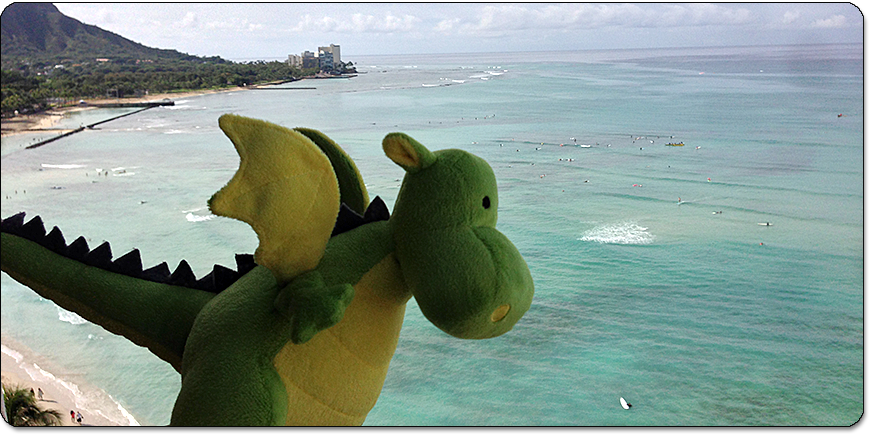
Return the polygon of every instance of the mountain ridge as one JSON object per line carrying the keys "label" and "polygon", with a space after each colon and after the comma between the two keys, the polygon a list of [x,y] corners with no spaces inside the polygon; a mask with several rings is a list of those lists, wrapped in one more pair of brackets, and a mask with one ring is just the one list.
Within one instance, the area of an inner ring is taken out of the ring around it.
{"label": "mountain ridge", "polygon": [[151,48],[95,26],[83,23],[60,12],[56,6],[50,3],[12,3],[5,8],[0,16],[0,53],[4,67],[10,67],[16,64],[51,64],[65,61],[78,62],[93,61],[98,58],[108,58],[123,62],[140,59],[163,60],[197,60],[202,58],[179,52],[175,50]]}

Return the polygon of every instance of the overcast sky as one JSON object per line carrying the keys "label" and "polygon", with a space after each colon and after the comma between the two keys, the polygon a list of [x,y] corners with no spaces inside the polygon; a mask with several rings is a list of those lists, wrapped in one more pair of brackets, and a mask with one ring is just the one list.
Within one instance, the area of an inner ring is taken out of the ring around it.
{"label": "overcast sky", "polygon": [[820,43],[863,43],[863,15],[854,5],[846,3],[556,3],[284,3],[278,4],[210,3],[57,3],[61,12],[85,23],[95,25],[151,47],[174,49],[200,57],[218,55],[227,59],[275,59],[330,44],[340,44],[343,60],[354,60],[356,55],[610,49]]}

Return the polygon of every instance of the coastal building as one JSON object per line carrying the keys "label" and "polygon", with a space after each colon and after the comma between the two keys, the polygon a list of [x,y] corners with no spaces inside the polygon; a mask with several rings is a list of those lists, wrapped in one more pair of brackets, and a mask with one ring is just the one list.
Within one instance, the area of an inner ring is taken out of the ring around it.
{"label": "coastal building", "polygon": [[342,62],[341,63],[340,46],[338,45],[332,44],[328,46],[318,48],[319,58],[319,63],[320,71],[328,71],[328,72],[336,70],[341,66]]}
{"label": "coastal building", "polygon": [[293,68],[305,69],[319,68],[320,71],[329,73],[342,70],[345,66],[341,59],[340,46],[335,44],[327,46],[319,47],[316,55],[310,51],[304,51],[300,56],[293,54],[288,55],[287,62]]}
{"label": "coastal building", "polygon": [[313,68],[318,66],[318,60],[313,52],[308,51],[304,51],[301,55],[302,61],[301,69],[308,69]]}

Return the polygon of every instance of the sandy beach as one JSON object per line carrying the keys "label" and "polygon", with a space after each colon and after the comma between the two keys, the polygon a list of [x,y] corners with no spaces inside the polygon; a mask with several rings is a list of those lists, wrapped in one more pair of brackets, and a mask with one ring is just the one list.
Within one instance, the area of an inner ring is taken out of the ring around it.
{"label": "sandy beach", "polygon": [[88,408],[78,408],[76,404],[76,396],[73,390],[67,388],[60,382],[35,369],[27,359],[16,359],[21,354],[9,349],[4,345],[0,367],[0,371],[4,388],[15,385],[36,391],[42,389],[44,398],[37,403],[44,409],[54,409],[61,414],[62,426],[81,426],[70,418],[70,410],[79,411],[83,416],[82,426],[123,426],[104,417],[100,414]]}
{"label": "sandy beach", "polygon": [[64,131],[53,129],[68,113],[94,109],[93,104],[109,104],[155,102],[167,99],[174,100],[209,94],[246,90],[246,87],[232,87],[215,90],[202,90],[186,92],[152,94],[140,97],[99,99],[92,99],[86,100],[86,105],[63,107],[55,108],[34,114],[17,116],[10,118],[3,118],[2,123],[2,136],[31,133],[59,133]]}

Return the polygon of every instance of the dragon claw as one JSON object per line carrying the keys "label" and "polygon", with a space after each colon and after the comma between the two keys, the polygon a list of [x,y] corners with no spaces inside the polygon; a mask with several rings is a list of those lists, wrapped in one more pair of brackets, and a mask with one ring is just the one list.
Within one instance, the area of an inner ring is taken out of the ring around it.
{"label": "dragon claw", "polygon": [[343,318],[346,308],[352,300],[354,293],[354,287],[349,284],[326,286],[319,272],[312,271],[295,278],[282,290],[275,301],[275,306],[291,323],[291,341],[296,344],[302,344],[308,341],[318,333],[338,323]]}

